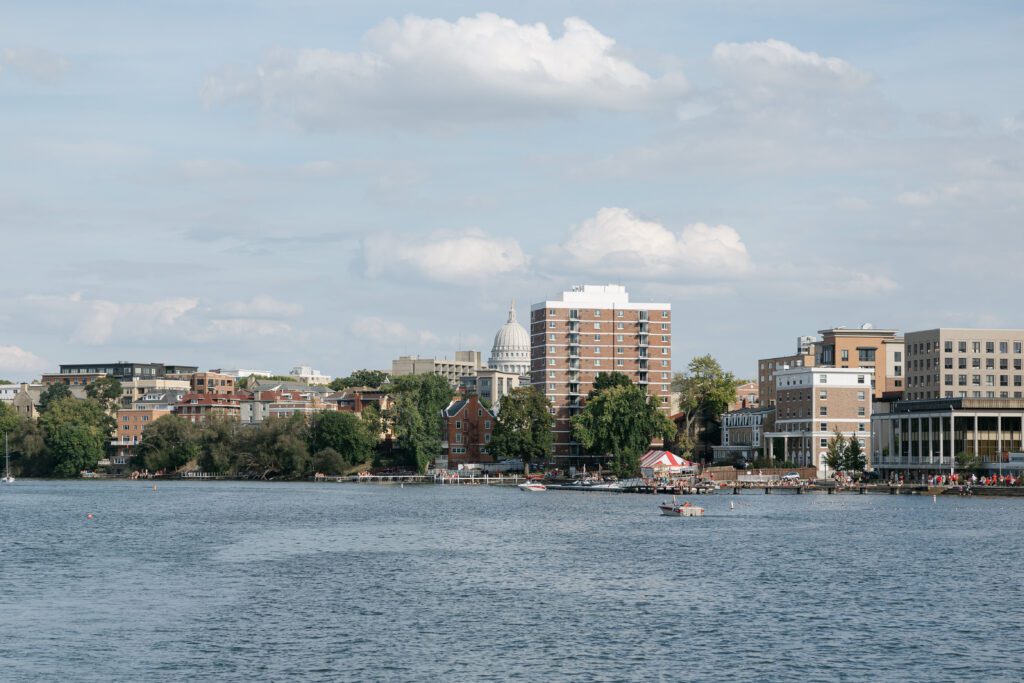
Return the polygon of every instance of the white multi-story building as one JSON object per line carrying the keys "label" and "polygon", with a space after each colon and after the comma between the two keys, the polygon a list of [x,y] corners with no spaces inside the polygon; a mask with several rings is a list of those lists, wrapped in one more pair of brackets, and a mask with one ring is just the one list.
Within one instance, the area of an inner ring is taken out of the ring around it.
{"label": "white multi-story building", "polygon": [[[858,438],[870,466],[873,368],[802,367],[782,370],[776,373],[776,409],[774,430],[764,434],[770,457],[792,461],[801,466],[817,468],[820,476],[827,476],[826,459],[829,440],[838,432],[846,438]],[[776,446],[776,440],[781,441],[781,453]]]}
{"label": "white multi-story building", "polygon": [[323,374],[318,370],[314,369],[310,366],[296,366],[288,373],[299,381],[309,385],[328,385],[332,380],[332,376]]}
{"label": "white multi-story building", "polygon": [[632,303],[624,287],[617,285],[582,285],[563,293],[561,299],[538,302],[531,307],[531,384],[545,395],[552,404],[555,417],[554,454],[556,458],[581,458],[580,445],[572,439],[570,418],[579,412],[598,374],[617,372],[624,374],[643,388],[669,413],[671,392],[671,305],[666,303]]}

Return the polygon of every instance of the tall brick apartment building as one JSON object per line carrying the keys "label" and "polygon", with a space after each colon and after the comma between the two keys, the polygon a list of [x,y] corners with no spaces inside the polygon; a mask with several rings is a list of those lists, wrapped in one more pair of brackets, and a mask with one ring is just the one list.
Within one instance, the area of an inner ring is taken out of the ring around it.
{"label": "tall brick apartment building", "polygon": [[545,395],[552,404],[555,417],[554,454],[555,459],[580,459],[582,447],[572,439],[570,419],[580,411],[597,375],[603,372],[621,372],[643,388],[661,404],[667,415],[670,409],[671,385],[671,305],[666,303],[632,303],[624,287],[617,285],[582,285],[562,293],[561,299],[535,303],[531,308],[530,326],[531,344],[531,384]]}

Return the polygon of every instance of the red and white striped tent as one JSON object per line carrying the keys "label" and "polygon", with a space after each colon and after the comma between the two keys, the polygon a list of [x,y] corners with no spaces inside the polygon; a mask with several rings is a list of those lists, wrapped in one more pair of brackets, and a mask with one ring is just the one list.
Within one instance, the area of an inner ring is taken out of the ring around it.
{"label": "red and white striped tent", "polygon": [[650,450],[641,459],[641,475],[648,478],[669,475],[676,475],[696,471],[695,464],[669,451],[661,450]]}

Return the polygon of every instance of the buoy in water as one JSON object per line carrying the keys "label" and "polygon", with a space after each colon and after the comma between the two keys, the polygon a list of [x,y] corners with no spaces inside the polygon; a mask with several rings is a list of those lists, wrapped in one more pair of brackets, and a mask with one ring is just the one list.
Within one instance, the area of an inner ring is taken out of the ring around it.
{"label": "buoy in water", "polygon": [[153,491],[157,491],[157,485],[154,484],[152,487],[152,489]]}
{"label": "buoy in water", "polygon": [[89,513],[87,515],[87,519],[91,520],[92,518],[93,520],[93,514]]}
{"label": "buoy in water", "polygon": [[935,494],[933,494],[933,502],[937,502],[937,495]]}
{"label": "buoy in water", "polygon": [[734,504],[731,500],[729,506],[730,510],[736,509],[735,508]]}

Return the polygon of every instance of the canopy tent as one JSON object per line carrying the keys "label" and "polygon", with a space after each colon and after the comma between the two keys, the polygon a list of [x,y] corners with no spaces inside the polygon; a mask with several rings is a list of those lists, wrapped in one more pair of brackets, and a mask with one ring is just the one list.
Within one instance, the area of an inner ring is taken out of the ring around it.
{"label": "canopy tent", "polygon": [[697,468],[695,464],[669,451],[661,450],[650,450],[641,458],[641,474],[645,477],[650,478],[660,476],[669,476],[695,472]]}

